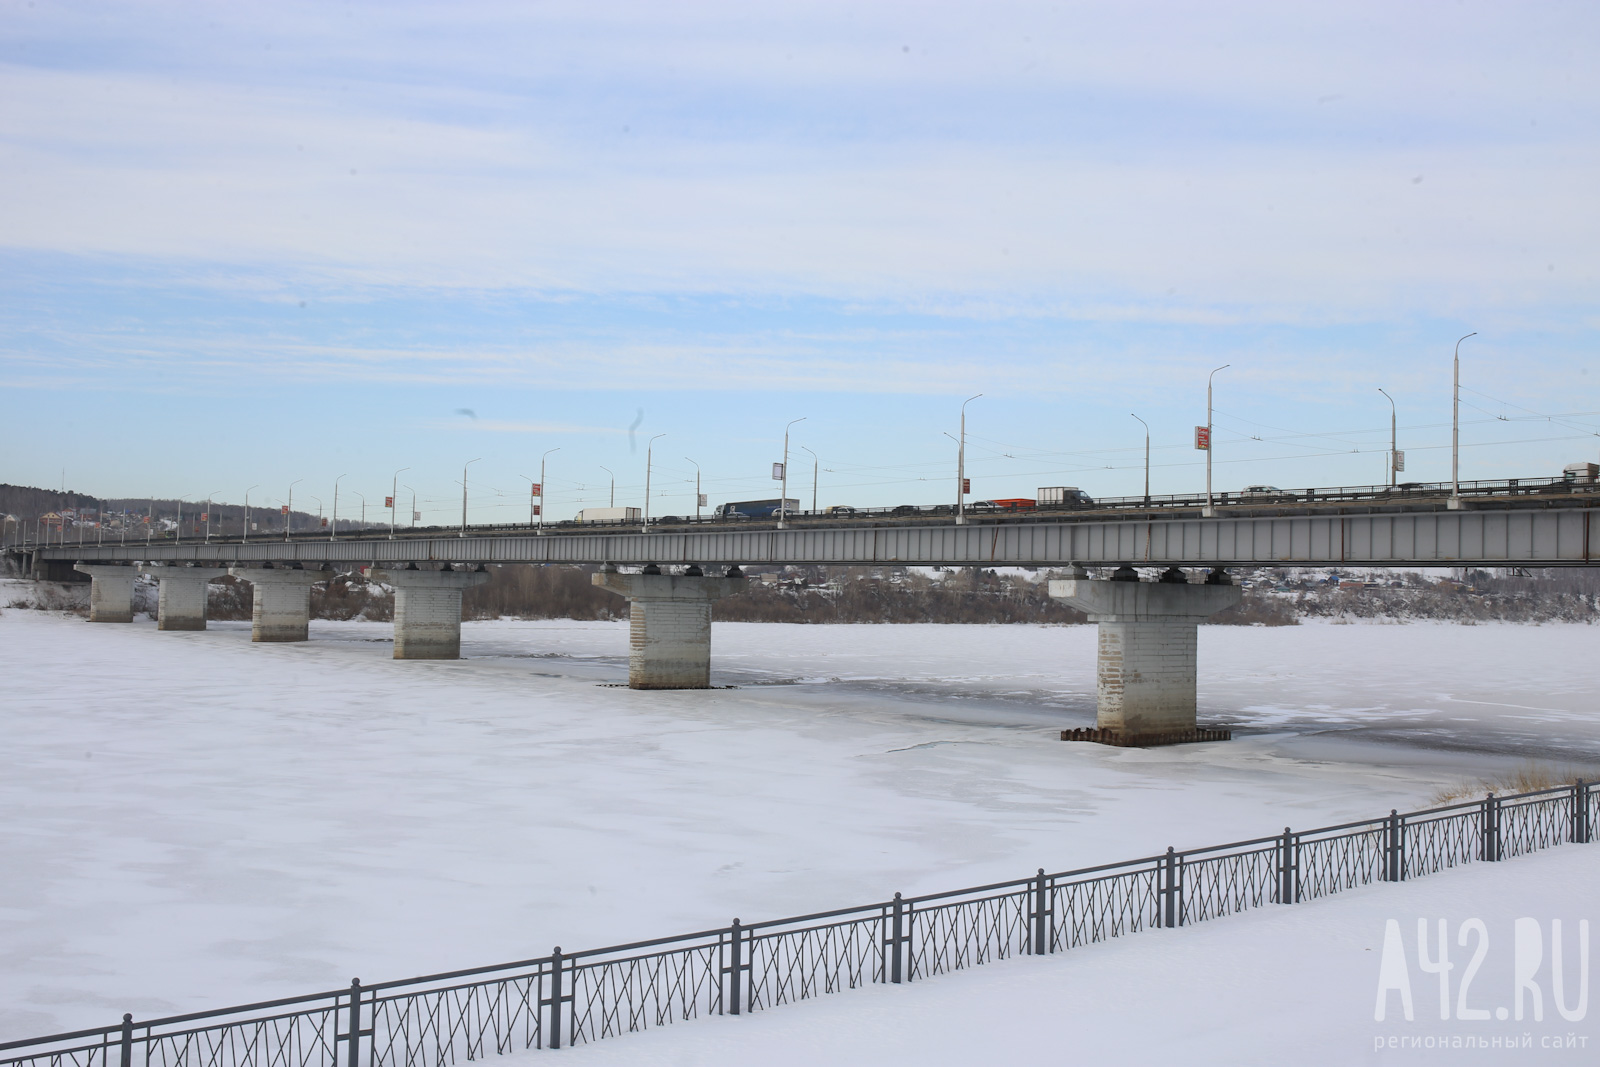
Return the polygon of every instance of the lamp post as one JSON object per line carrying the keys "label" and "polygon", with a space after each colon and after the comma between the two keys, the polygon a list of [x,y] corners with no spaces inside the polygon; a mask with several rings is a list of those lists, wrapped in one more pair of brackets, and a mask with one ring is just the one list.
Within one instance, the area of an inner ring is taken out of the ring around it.
{"label": "lamp post", "polygon": [[818,479],[820,462],[815,452],[805,446],[800,446],[802,450],[806,451],[813,456],[814,462],[813,493],[813,505],[811,511],[814,515],[817,511],[818,493]]}
{"label": "lamp post", "polygon": [[615,477],[613,472],[608,468],[601,466],[600,469],[605,470],[610,476],[610,494],[608,507],[615,508]]}
{"label": "lamp post", "polygon": [[285,515],[285,525],[284,538],[285,542],[289,542],[292,522],[293,509],[292,508],[292,494],[294,485],[304,479],[296,479],[289,487],[288,497]]}
{"label": "lamp post", "polygon": [[696,502],[695,516],[697,523],[700,519],[701,502],[701,472],[698,463],[688,457],[683,457],[689,462],[696,467],[696,492],[695,490]]}
{"label": "lamp post", "polygon": [[416,501],[415,490],[408,485],[401,485],[406,488],[411,492],[411,514],[410,527],[414,529],[417,519],[417,514],[415,506]]}
{"label": "lamp post", "polygon": [[318,517],[317,528],[320,529],[322,520],[323,506],[323,502],[317,497],[313,496],[312,499],[318,503]]}
{"label": "lamp post", "polygon": [[1141,422],[1145,430],[1144,484],[1144,502],[1147,506],[1150,501],[1150,436],[1148,424],[1139,416],[1130,413],[1132,417]]}
{"label": "lamp post", "polygon": [[244,515],[242,531],[242,543],[247,543],[250,523],[249,492],[255,488],[259,487],[259,483],[251,487],[245,491]]}
{"label": "lamp post", "polygon": [[337,506],[339,486],[338,483],[347,474],[342,474],[336,478],[335,482],[332,515],[330,526],[330,531],[329,540],[333,541],[337,539]]}
{"label": "lamp post", "polygon": [[1462,337],[1456,342],[1453,369],[1453,408],[1452,431],[1452,492],[1448,505],[1450,509],[1459,509],[1461,505],[1459,490],[1459,347],[1461,342],[1476,335],[1476,331]]}
{"label": "lamp post", "polygon": [[786,423],[784,439],[783,462],[781,468],[781,494],[778,515],[779,513],[778,529],[786,529],[787,507],[787,478],[789,447],[790,428],[800,421],[807,421],[805,416]]}
{"label": "lamp post", "polygon": [[366,529],[365,514],[366,503],[364,495],[358,492],[356,494],[361,502],[361,510],[360,528],[364,535]]}
{"label": "lamp post", "polygon": [[645,488],[645,495],[643,513],[643,528],[647,530],[649,525],[650,511],[650,491],[653,441],[667,435],[663,433],[652,437],[647,444],[647,468]]}
{"label": "lamp post", "polygon": [[966,493],[966,481],[964,471],[965,419],[965,406],[973,400],[979,398],[984,394],[977,394],[963,402],[960,411],[960,436],[958,442],[957,502],[957,511],[956,524],[961,525],[966,524],[964,509],[964,497]]}
{"label": "lamp post", "polygon": [[213,491],[207,498],[207,508],[205,514],[205,542],[209,544],[211,529],[211,523],[210,514],[213,504],[213,499],[217,491]]}
{"label": "lamp post", "polygon": [[546,451],[541,457],[539,492],[540,504],[538,511],[538,527],[541,534],[544,524],[544,515],[545,509],[543,505],[547,498],[545,492],[546,460],[549,454],[560,450],[559,446]]}
{"label": "lamp post", "polygon": [[1391,489],[1396,486],[1397,424],[1397,411],[1394,400],[1382,387],[1378,387],[1378,391],[1391,403],[1391,448],[1389,452],[1389,485]]}
{"label": "lamp post", "polygon": [[1212,456],[1214,449],[1213,418],[1213,383],[1214,375],[1221,370],[1230,368],[1231,364],[1216,368],[1208,374],[1207,404],[1206,481],[1206,505],[1204,513],[1207,517],[1213,517],[1215,513],[1212,491]]}
{"label": "lamp post", "polygon": [[396,535],[395,511],[397,502],[397,492],[399,484],[397,480],[399,474],[412,468],[402,468],[393,473],[390,501],[391,520],[390,524],[389,539],[394,540]]}
{"label": "lamp post", "polygon": [[467,469],[471,463],[479,461],[481,457],[467,461],[464,465],[462,483],[463,493],[461,529],[459,536],[465,539],[467,528],[468,484]]}

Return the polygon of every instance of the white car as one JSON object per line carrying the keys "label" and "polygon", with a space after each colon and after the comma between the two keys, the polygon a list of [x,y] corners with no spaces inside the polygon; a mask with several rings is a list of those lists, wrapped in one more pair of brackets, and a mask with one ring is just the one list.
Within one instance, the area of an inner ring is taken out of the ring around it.
{"label": "white car", "polygon": [[1258,500],[1269,499],[1277,499],[1286,495],[1285,491],[1277,487],[1263,484],[1246,486],[1240,493],[1241,498]]}

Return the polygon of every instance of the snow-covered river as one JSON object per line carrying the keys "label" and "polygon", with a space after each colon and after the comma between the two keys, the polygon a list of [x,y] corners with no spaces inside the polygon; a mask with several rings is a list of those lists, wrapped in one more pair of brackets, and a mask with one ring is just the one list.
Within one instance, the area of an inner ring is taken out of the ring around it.
{"label": "snow-covered river", "polygon": [[1275,629],[1201,628],[1201,722],[1234,724],[1234,742],[1137,751],[1060,743],[1057,730],[1093,721],[1094,633],[1092,627],[717,625],[713,661],[718,691],[640,692],[605,685],[625,679],[626,624],[557,622],[466,623],[462,662],[393,662],[386,624],[314,622],[309,644],[252,646],[247,623],[216,623],[205,633],[158,633],[148,621],[108,626],[38,611],[1,612],[0,776],[0,1039],[344,985],[595,945],[940,889],[1223,841],[1424,805],[1440,787],[1537,761],[1600,765],[1600,714],[1594,706],[1596,630],[1587,626],[1313,625]]}

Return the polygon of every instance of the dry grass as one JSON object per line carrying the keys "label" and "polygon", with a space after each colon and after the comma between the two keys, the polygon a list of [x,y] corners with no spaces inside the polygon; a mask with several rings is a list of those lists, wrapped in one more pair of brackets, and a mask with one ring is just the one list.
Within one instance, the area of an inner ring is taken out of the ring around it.
{"label": "dry grass", "polygon": [[1593,783],[1600,780],[1600,770],[1594,767],[1556,766],[1530,761],[1515,770],[1494,777],[1471,780],[1464,779],[1454,785],[1443,787],[1436,791],[1431,799],[1432,805],[1441,806],[1481,798],[1491,791],[1498,796],[1521,794],[1573,784],[1580,780]]}

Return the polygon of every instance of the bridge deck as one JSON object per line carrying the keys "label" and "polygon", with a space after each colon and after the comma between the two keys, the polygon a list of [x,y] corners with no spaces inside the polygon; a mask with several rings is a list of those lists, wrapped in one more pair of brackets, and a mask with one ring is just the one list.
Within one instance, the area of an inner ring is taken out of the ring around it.
{"label": "bridge deck", "polygon": [[1449,510],[1440,499],[1383,506],[1316,505],[1232,507],[1211,518],[1194,511],[1038,512],[977,518],[960,527],[948,517],[795,518],[786,530],[764,521],[681,523],[653,528],[558,525],[539,532],[529,528],[470,529],[465,537],[448,531],[402,531],[396,539],[372,532],[331,541],[326,536],[177,543],[168,541],[24,547],[30,562],[301,562],[345,566],[434,561],[469,563],[851,564],[986,565],[1144,564],[1192,566],[1266,564],[1293,566],[1359,565],[1514,566],[1587,565],[1600,560],[1600,524],[1593,494],[1565,497],[1479,499],[1466,510]]}

